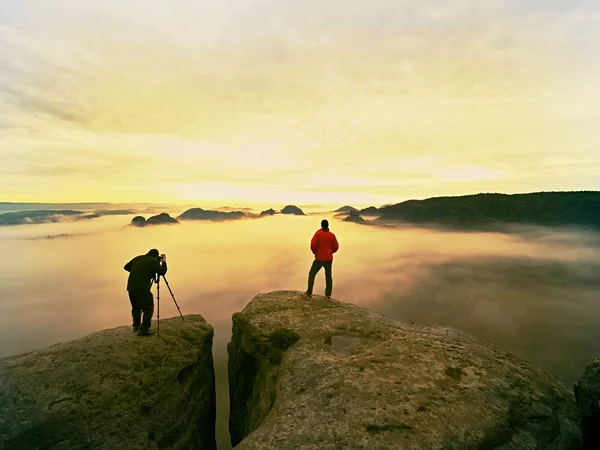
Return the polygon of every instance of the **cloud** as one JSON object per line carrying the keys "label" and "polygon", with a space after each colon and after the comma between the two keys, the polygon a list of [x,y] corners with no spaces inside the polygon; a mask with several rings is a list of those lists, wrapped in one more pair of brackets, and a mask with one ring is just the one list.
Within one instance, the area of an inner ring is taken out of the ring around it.
{"label": "cloud", "polygon": [[13,102],[15,108],[19,108],[33,114],[38,114],[62,121],[85,123],[84,114],[79,110],[78,105],[71,103],[65,103],[59,99],[53,99],[37,97],[27,93],[15,91],[5,87],[2,93],[4,98],[9,102]]}
{"label": "cloud", "polygon": [[[397,160],[433,156],[437,159],[425,171],[438,186],[420,186],[413,192],[426,196],[442,190],[472,191],[481,185],[500,186],[503,190],[577,185],[580,179],[593,185],[592,176],[579,177],[579,164],[571,164],[557,176],[545,161],[566,152],[589,168],[598,162],[590,145],[599,137],[594,125],[600,117],[600,90],[594,80],[599,68],[599,7],[592,2],[539,2],[452,0],[444,3],[377,0],[373,2],[301,1],[166,2],[103,2],[96,4],[39,0],[34,9],[4,1],[0,29],[0,86],[0,154],[36,155],[45,146],[47,152],[83,155],[64,158],[65,165],[86,176],[93,172],[77,160],[102,150],[118,163],[98,165],[96,181],[78,178],[85,186],[80,195],[125,195],[132,200],[143,200],[143,175],[154,172],[163,183],[172,183],[167,193],[194,181],[257,183],[259,177],[273,182],[273,193],[278,185],[299,183],[302,172],[326,179],[333,174],[360,179],[370,166],[370,179],[399,180],[389,197],[406,188],[405,181],[426,178],[398,165]],[[519,164],[533,167],[531,184],[520,173]],[[55,194],[72,196],[63,182],[56,182]],[[122,184],[119,192],[106,185],[118,179]],[[383,200],[375,182],[371,197]],[[299,184],[309,192],[315,185]],[[364,192],[362,183],[354,193]]]}

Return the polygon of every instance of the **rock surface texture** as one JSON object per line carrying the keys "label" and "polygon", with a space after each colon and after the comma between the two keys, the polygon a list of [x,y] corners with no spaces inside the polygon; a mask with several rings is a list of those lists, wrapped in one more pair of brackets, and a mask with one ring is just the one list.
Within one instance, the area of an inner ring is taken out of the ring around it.
{"label": "rock surface texture", "polygon": [[600,449],[600,358],[596,358],[585,370],[581,378],[576,384],[574,389],[577,403],[579,407],[581,416],[581,425],[584,442],[583,449],[595,450]]}
{"label": "rock surface texture", "polygon": [[311,300],[302,300],[300,292],[282,291],[259,295],[234,317],[229,366],[231,405],[230,426],[233,444],[240,450],[259,449],[518,449],[577,449],[581,442],[576,405],[573,396],[555,379],[493,345],[451,328],[404,324],[353,305],[315,297]]}
{"label": "rock surface texture", "polygon": [[20,449],[104,449],[108,450],[159,449],[215,449],[215,392],[212,353],[213,329],[199,315],[188,315],[184,324],[179,317],[160,321],[160,336],[138,337],[127,327],[105,330],[71,342],[55,345],[45,349],[0,360],[0,448],[4,450]]}

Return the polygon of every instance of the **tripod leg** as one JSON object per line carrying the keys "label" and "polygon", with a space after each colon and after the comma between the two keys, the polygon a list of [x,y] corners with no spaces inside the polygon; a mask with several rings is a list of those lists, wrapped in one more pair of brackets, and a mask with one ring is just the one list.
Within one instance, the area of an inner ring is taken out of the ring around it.
{"label": "tripod leg", "polygon": [[160,335],[160,276],[157,280],[157,336],[159,339]]}
{"label": "tripod leg", "polygon": [[163,274],[163,278],[165,282],[173,300],[178,310],[183,322],[185,322],[185,320],[180,309],[178,304],[167,280],[165,276]]}

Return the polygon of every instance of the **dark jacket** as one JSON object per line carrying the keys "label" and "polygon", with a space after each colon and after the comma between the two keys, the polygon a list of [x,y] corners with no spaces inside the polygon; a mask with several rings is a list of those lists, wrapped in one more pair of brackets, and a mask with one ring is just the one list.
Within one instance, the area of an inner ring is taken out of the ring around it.
{"label": "dark jacket", "polygon": [[134,258],[124,266],[124,270],[130,272],[127,284],[127,290],[131,292],[150,292],[152,281],[158,275],[165,275],[167,271],[167,266],[166,262],[160,263],[157,259],[147,255],[141,255]]}
{"label": "dark jacket", "polygon": [[339,244],[334,234],[328,230],[321,229],[316,232],[311,240],[310,248],[314,255],[316,260],[323,261],[333,261],[333,254],[337,252],[339,248]]}

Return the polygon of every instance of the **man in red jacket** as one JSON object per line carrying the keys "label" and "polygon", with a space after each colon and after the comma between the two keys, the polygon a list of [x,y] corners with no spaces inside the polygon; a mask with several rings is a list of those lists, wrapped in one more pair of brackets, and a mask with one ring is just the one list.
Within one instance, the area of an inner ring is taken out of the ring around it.
{"label": "man in red jacket", "polygon": [[305,298],[312,298],[312,294],[314,285],[315,277],[322,267],[325,267],[326,287],[325,295],[327,299],[331,299],[333,283],[332,276],[333,253],[338,252],[339,245],[335,235],[329,229],[329,224],[327,220],[322,220],[321,225],[321,229],[316,232],[312,238],[310,247],[315,257],[315,259],[309,272],[308,281],[308,288],[305,294]]}

